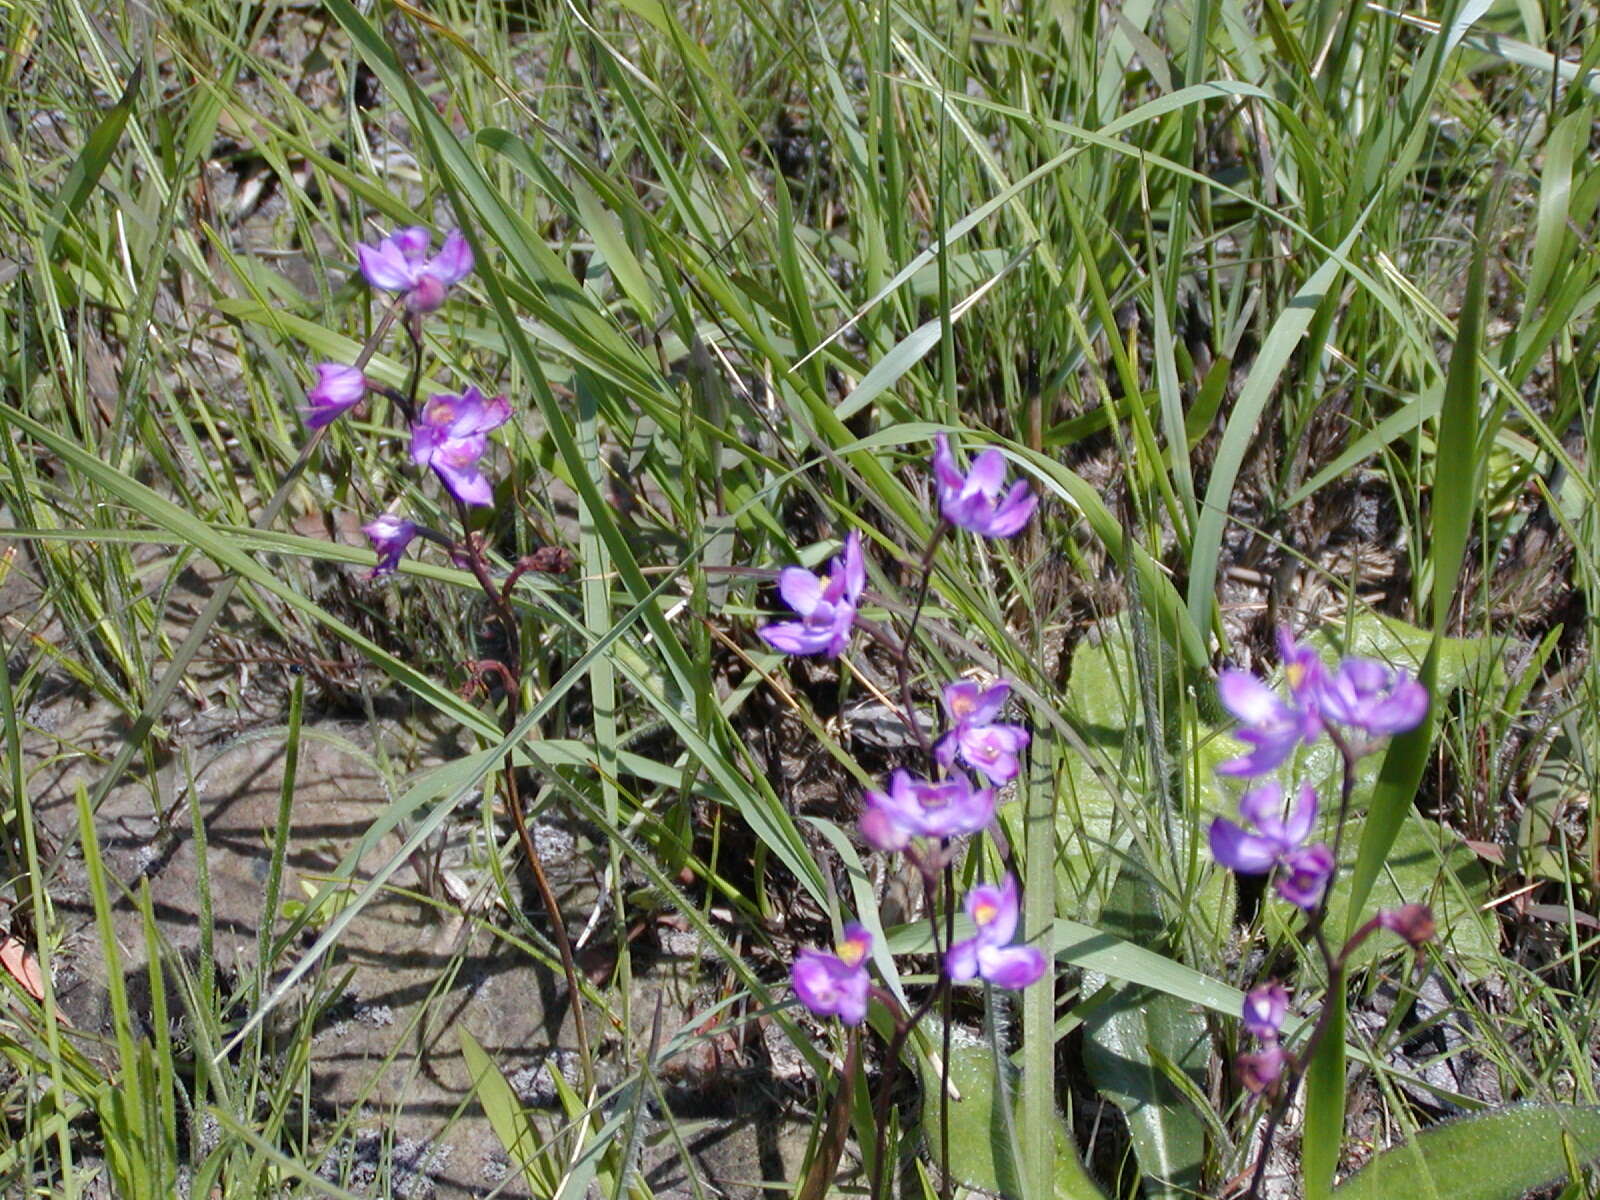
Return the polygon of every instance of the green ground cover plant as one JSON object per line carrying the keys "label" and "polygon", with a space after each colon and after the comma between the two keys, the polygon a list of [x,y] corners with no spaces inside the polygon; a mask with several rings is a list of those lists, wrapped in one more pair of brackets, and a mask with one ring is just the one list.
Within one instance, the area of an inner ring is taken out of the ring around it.
{"label": "green ground cover plant", "polygon": [[1596,625],[1597,350],[1600,51],[1592,5],[1448,0],[1417,11],[1325,2],[942,0],[319,0],[308,5],[0,0],[0,314],[0,764],[0,1181],[17,1196],[703,1196],[1592,1196],[1600,1157]]}

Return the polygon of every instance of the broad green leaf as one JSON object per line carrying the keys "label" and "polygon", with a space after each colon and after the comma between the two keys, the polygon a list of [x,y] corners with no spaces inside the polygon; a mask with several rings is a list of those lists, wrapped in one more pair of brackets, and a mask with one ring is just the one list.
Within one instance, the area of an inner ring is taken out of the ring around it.
{"label": "broad green leaf", "polygon": [[[1060,910],[1082,920],[1095,921],[1100,900],[1110,889],[1120,850],[1134,834],[1126,821],[1119,821],[1119,805],[1140,813],[1140,796],[1149,789],[1142,781],[1145,757],[1138,749],[1144,734],[1132,634],[1123,616],[1102,623],[1073,650],[1064,713],[1087,746],[1098,754],[1092,762],[1080,753],[1061,756],[1061,797],[1056,807],[1059,848],[1056,859]],[[1235,752],[1224,738],[1197,737],[1192,752],[1200,758],[1200,770],[1204,775]],[[1220,926],[1221,879],[1215,879],[1202,894],[1212,926]],[[1177,711],[1178,678],[1170,674],[1157,682],[1166,711]]]}
{"label": "broad green leaf", "polygon": [[1457,335],[1449,365],[1438,425],[1437,452],[1434,464],[1429,557],[1432,569],[1431,608],[1434,629],[1441,634],[1447,623],[1478,499],[1483,464],[1480,452],[1481,348],[1485,325],[1488,240],[1484,224],[1489,202],[1486,198],[1480,211],[1478,237],[1468,277],[1466,295],[1457,324]]}
{"label": "broad green leaf", "polygon": [[1134,944],[1112,934],[1075,921],[1058,918],[1054,931],[1054,954],[1057,961],[1116,979],[1139,985],[1230,1017],[1238,1017],[1245,997],[1241,991],[1146,947]]}
{"label": "broad green leaf", "polygon": [[1394,1196],[1420,1200],[1514,1200],[1568,1174],[1562,1135],[1570,1137],[1580,1159],[1591,1162],[1600,1156],[1600,1108],[1557,1105],[1529,1105],[1477,1114],[1431,1127],[1410,1140],[1381,1153],[1332,1192],[1338,1200],[1391,1200]]}
{"label": "broad green leaf", "polygon": [[[1085,974],[1084,992],[1094,992],[1111,985],[1115,994],[1093,1008],[1084,1022],[1084,1064],[1097,1090],[1121,1109],[1126,1119],[1147,1197],[1175,1198],[1196,1195],[1201,1185],[1206,1143],[1205,1123],[1183,1092],[1165,1075],[1161,1064],[1170,1062],[1190,1076],[1196,1089],[1203,1089],[1211,1042],[1206,1019],[1194,1004],[1137,985],[1112,985],[1102,976]],[[1155,890],[1133,863],[1121,872],[1101,920],[1124,937],[1144,941],[1159,938],[1165,925]]]}
{"label": "broad green leaf", "polygon": [[[951,1083],[961,1098],[949,1100],[950,1169],[960,1185],[1019,1200],[1023,1195],[1016,1163],[1007,1146],[1012,1124],[1000,1107],[999,1089],[1016,1104],[1016,1068],[1008,1061],[1003,1064],[1006,1087],[996,1089],[999,1071],[988,1043],[957,1027],[951,1031],[949,1072]],[[1104,1193],[1085,1173],[1065,1123],[1058,1118],[1054,1121],[1055,1171],[1051,1193],[1055,1200],[1104,1200]],[[940,1144],[940,1077],[929,1065],[919,1065],[922,1076],[924,1137],[933,1148]],[[935,1045],[940,1040],[937,1020],[928,1021]]]}
{"label": "broad green leaf", "polygon": [[[1481,860],[1458,837],[1437,822],[1413,812],[1408,815],[1360,914],[1351,913],[1347,888],[1336,887],[1329,901],[1327,928],[1335,931],[1360,925],[1378,910],[1410,903],[1426,903],[1433,909],[1438,925],[1438,939],[1458,969],[1468,976],[1484,977],[1501,967],[1496,924],[1479,910],[1491,897],[1491,880]],[[1404,949],[1393,936],[1381,932],[1370,936],[1348,961],[1353,971]],[[1358,818],[1348,821],[1340,853],[1342,867],[1347,873],[1365,822]],[[1267,906],[1268,919],[1282,937],[1292,936],[1300,921],[1287,919],[1288,911],[1282,903]],[[1322,840],[1331,842],[1333,813],[1323,813]]]}

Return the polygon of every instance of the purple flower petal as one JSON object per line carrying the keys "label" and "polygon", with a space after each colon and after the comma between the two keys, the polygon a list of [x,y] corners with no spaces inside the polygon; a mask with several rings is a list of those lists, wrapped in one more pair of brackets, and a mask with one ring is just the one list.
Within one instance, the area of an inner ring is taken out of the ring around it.
{"label": "purple flower petal", "polygon": [[1407,674],[1369,659],[1347,658],[1331,673],[1318,682],[1318,705],[1326,719],[1363,731],[1371,736],[1387,736],[1414,728],[1426,717],[1428,703],[1428,691]]}
{"label": "purple flower petal", "polygon": [[1253,777],[1271,772],[1287,759],[1302,739],[1299,729],[1277,729],[1270,732],[1246,728],[1236,732],[1235,736],[1255,747],[1251,752],[1218,765],[1216,771],[1224,776]]}
{"label": "purple flower petal", "polygon": [[1283,835],[1288,842],[1294,845],[1302,844],[1313,831],[1318,810],[1318,799],[1315,791],[1309,783],[1302,783],[1298,795],[1298,801],[1283,826]]}
{"label": "purple flower petal", "polygon": [[433,454],[447,437],[444,432],[431,426],[418,423],[412,426],[412,438],[410,448],[410,455],[414,463],[419,466],[427,465]]}
{"label": "purple flower petal", "polygon": [[989,537],[1011,537],[1022,530],[1031,518],[1038,502],[1038,497],[1032,493],[1027,481],[1018,481],[996,506],[989,524]]}
{"label": "purple flower petal", "polygon": [[492,503],[492,488],[478,468],[478,463],[485,451],[487,443],[482,434],[467,437],[447,439],[435,449],[429,459],[429,464],[451,495],[464,504],[475,506],[486,506]]}
{"label": "purple flower petal", "polygon": [[1295,850],[1283,858],[1283,869],[1276,878],[1276,888],[1282,898],[1306,911],[1314,910],[1322,896],[1335,869],[1331,851],[1325,845],[1316,845]]}
{"label": "purple flower petal", "polygon": [[1223,706],[1237,719],[1247,725],[1253,726],[1282,724],[1291,719],[1291,710],[1273,690],[1249,673],[1234,669],[1224,669],[1219,675],[1217,690]]}
{"label": "purple flower petal", "polygon": [[1298,643],[1287,627],[1280,627],[1278,631],[1278,641],[1285,680],[1296,699],[1303,703],[1314,703],[1316,693],[1325,677],[1325,672],[1320,658],[1314,648]]}
{"label": "purple flower petal", "polygon": [[445,238],[439,252],[427,265],[427,273],[432,275],[447,287],[455,285],[472,272],[474,265],[474,257],[469,243],[459,231],[451,231]]}
{"label": "purple flower petal", "polygon": [[972,718],[979,705],[980,690],[978,684],[968,681],[958,681],[946,685],[943,689],[942,694],[947,713],[951,720],[959,725]]}
{"label": "purple flower petal", "polygon": [[1025,482],[1019,481],[1004,498],[1000,498],[1006,466],[1004,457],[998,449],[991,448],[978,455],[965,477],[955,464],[946,435],[936,436],[936,446],[932,461],[941,516],[951,524],[986,537],[1009,537],[1020,531],[1031,516],[1036,503]]}
{"label": "purple flower petal", "polygon": [[450,429],[451,436],[459,437],[490,432],[506,423],[510,416],[510,404],[504,396],[497,396],[487,400],[475,386],[469,386],[455,401]]}
{"label": "purple flower petal", "polygon": [[365,394],[367,382],[362,372],[355,367],[332,363],[317,364],[318,381],[307,393],[308,406],[304,411],[305,424],[313,429],[323,427],[360,402]]}
{"label": "purple flower petal", "polygon": [[967,775],[958,775],[942,782],[932,782],[916,778],[904,769],[897,769],[891,776],[889,787],[884,792],[869,792],[869,801],[881,808],[887,817],[912,836],[940,839],[971,834],[987,826],[993,816],[995,800],[992,788],[975,789]]}
{"label": "purple flower petal", "polygon": [[860,818],[858,827],[864,841],[874,849],[885,852],[897,852],[909,845],[912,839],[912,833],[899,824],[884,806],[873,803],[872,797],[882,794],[868,791],[867,803]]}
{"label": "purple flower petal", "polygon": [[369,574],[369,578],[377,578],[394,572],[410,543],[416,535],[416,526],[411,522],[385,513],[361,528],[372,542],[379,559]]}
{"label": "purple flower petal", "polygon": [[771,623],[757,630],[758,635],[776,650],[782,653],[796,655],[812,655],[825,653],[831,649],[834,639],[832,629],[814,627],[804,622],[788,621]]}
{"label": "purple flower petal", "polygon": [[823,586],[817,576],[801,567],[791,566],[781,570],[778,579],[778,590],[784,601],[789,607],[802,616],[808,616],[816,609],[822,598]]}
{"label": "purple flower petal", "polygon": [[849,966],[863,965],[870,953],[873,939],[869,931],[858,922],[847,922],[843,927],[841,940],[836,947],[836,955]]}
{"label": "purple flower petal", "polygon": [[1286,1052],[1274,1042],[1255,1052],[1239,1056],[1235,1065],[1240,1084],[1249,1092],[1259,1095],[1267,1092],[1275,1086],[1287,1062]]}
{"label": "purple flower petal", "polygon": [[432,312],[441,306],[450,287],[461,280],[473,268],[470,248],[458,232],[448,235],[439,253],[429,261],[426,256],[431,237],[423,227],[409,227],[396,231],[373,246],[357,245],[357,257],[363,275],[371,286],[384,290],[404,293],[407,307],[414,313]]}
{"label": "purple flower petal", "polygon": [[390,239],[386,239],[375,247],[361,245],[357,247],[358,262],[363,275],[371,286],[387,291],[405,291],[413,286],[416,276],[415,268],[400,252]]}
{"label": "purple flower petal", "polygon": [[979,454],[970,467],[964,486],[964,490],[977,492],[989,499],[997,496],[1004,482],[1006,466],[1005,459],[999,450],[991,448]]}
{"label": "purple flower petal", "polygon": [[956,734],[962,760],[968,765],[982,774],[993,784],[1004,784],[1017,776],[1020,770],[1019,752],[1028,745],[1031,737],[1027,730],[1015,725],[989,725],[962,729]]}
{"label": "purple flower petal", "polygon": [[942,490],[960,493],[964,480],[955,462],[946,433],[938,433],[935,439],[935,449],[932,459],[932,466],[936,479]]}
{"label": "purple flower petal", "polygon": [[835,560],[834,571],[844,582],[844,597],[853,605],[858,601],[865,585],[865,571],[859,531],[852,530],[845,540],[842,558]]}
{"label": "purple flower petal", "polygon": [[946,973],[954,980],[970,979],[977,973],[996,986],[1017,989],[1030,985],[1044,973],[1046,962],[1043,954],[1034,947],[1009,945],[1016,931],[1019,912],[1018,890],[1015,877],[1008,874],[999,885],[978,885],[970,890],[964,901],[965,910],[976,926],[975,936],[952,946],[946,957]]}
{"label": "purple flower petal", "polygon": [[1240,799],[1238,807],[1241,817],[1248,823],[1263,831],[1270,827],[1282,829],[1283,791],[1281,785],[1271,782],[1249,790]]}
{"label": "purple flower petal", "polygon": [[1041,951],[1032,946],[982,946],[977,949],[978,968],[983,977],[995,986],[1007,989],[1018,990],[1028,987],[1044,974],[1047,962]]}
{"label": "purple flower petal", "polygon": [[431,235],[425,227],[413,226],[398,229],[385,241],[392,245],[409,262],[420,263],[425,256],[431,240]]}
{"label": "purple flower petal", "polygon": [[1273,842],[1250,833],[1232,821],[1219,817],[1213,820],[1208,831],[1208,840],[1213,857],[1221,866],[1239,873],[1258,874],[1268,871],[1278,861],[1279,847]]}
{"label": "purple flower petal", "polygon": [[972,979],[977,975],[979,967],[979,939],[973,938],[954,943],[947,952],[945,965],[946,973],[952,980],[961,981]]}
{"label": "purple flower petal", "polygon": [[869,982],[864,972],[858,985],[853,982],[842,989],[837,1010],[840,1021],[847,1025],[860,1025],[867,1015],[869,995]]}
{"label": "purple flower petal", "polygon": [[844,553],[833,560],[830,575],[820,578],[801,567],[786,567],[779,574],[779,591],[786,603],[804,619],[799,622],[782,622],[767,626],[758,632],[775,648],[789,654],[820,654],[830,658],[837,657],[846,648],[856,615],[855,602],[864,583],[864,567],[861,560],[859,532],[852,532],[846,540]]}
{"label": "purple flower petal", "polygon": [[791,969],[791,983],[797,996],[806,1007],[819,1016],[838,1016],[846,1024],[859,1024],[866,1016],[869,982],[864,964],[848,964],[834,955],[806,948],[798,953]]}
{"label": "purple flower petal", "polygon": [[411,312],[425,314],[437,311],[444,303],[447,293],[446,287],[435,277],[426,273],[419,275],[416,282],[406,294],[406,306]]}
{"label": "purple flower petal", "polygon": [[1243,1007],[1243,1023],[1246,1031],[1258,1039],[1269,1040],[1277,1038],[1288,1009],[1289,995],[1281,983],[1274,981],[1257,987],[1246,994]]}
{"label": "purple flower petal", "polygon": [[966,723],[976,725],[987,724],[1000,714],[1009,696],[1011,684],[1005,680],[999,680],[979,694],[972,709],[964,719]]}
{"label": "purple flower petal", "polygon": [[1367,729],[1374,734],[1389,735],[1408,731],[1420,725],[1428,712],[1429,698],[1427,690],[1422,684],[1413,680],[1406,680],[1397,684],[1388,699],[1373,704],[1367,715]]}
{"label": "purple flower petal", "polygon": [[1017,884],[1014,875],[1007,874],[1000,885],[977,885],[969,891],[964,903],[965,910],[976,926],[978,942],[992,946],[1003,945],[1011,941],[1015,931],[1019,913]]}

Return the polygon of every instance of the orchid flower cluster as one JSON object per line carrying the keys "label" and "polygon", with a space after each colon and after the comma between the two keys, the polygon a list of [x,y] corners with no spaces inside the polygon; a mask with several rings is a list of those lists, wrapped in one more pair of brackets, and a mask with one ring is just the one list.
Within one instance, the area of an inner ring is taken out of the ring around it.
{"label": "orchid flower cluster", "polygon": [[[997,788],[1016,778],[1030,735],[1024,727],[999,721],[1012,685],[1002,679],[986,687],[956,680],[942,688],[948,730],[928,749],[933,778],[920,777],[905,769],[894,770],[884,788],[866,791],[858,829],[865,843],[876,851],[905,853],[921,872],[931,896],[940,872],[955,859],[954,839],[983,831],[994,818]],[[852,531],[824,576],[793,565],[778,573],[778,592],[797,619],[772,622],[757,632],[766,643],[781,653],[836,658],[849,646],[866,582],[860,534]],[[1011,537],[1024,528],[1038,504],[1027,483],[1019,480],[1007,488],[1004,456],[995,448],[982,452],[963,475],[944,434],[937,436],[932,468],[941,517],[924,560],[924,572],[931,570],[932,550],[948,529],[964,529],[988,538]],[[943,948],[943,976],[950,981],[984,980],[1000,988],[1021,989],[1037,981],[1047,968],[1044,954],[1037,947],[1014,944],[1020,908],[1017,880],[1008,873],[999,884],[978,884],[965,896],[964,907],[975,928],[972,936]],[[864,1021],[872,988],[867,971],[873,939],[863,926],[851,922],[833,953],[803,949],[793,963],[791,982],[798,998],[813,1013],[856,1025]]]}
{"label": "orchid flower cluster", "polygon": [[[572,554],[560,545],[539,545],[502,575],[491,562],[488,537],[472,528],[472,511],[494,504],[494,486],[481,468],[493,432],[511,421],[511,405],[504,396],[487,397],[473,385],[457,393],[436,393],[419,402],[424,356],[423,323],[474,270],[474,255],[460,231],[448,232],[436,253],[431,251],[433,236],[423,227],[407,227],[356,250],[361,275],[372,289],[393,294],[353,363],[319,363],[301,415],[313,434],[304,454],[309,455],[331,424],[363,403],[369,391],[386,398],[405,423],[411,462],[433,474],[454,505],[453,533],[429,528],[391,511],[380,513],[362,527],[378,556],[370,580],[393,574],[418,536],[443,548],[453,565],[470,571],[483,593],[492,623],[500,628],[498,657],[467,660],[466,695],[488,692],[483,679],[496,677],[504,687],[496,703],[501,731],[509,739],[519,720],[524,652],[522,624],[512,599],[515,582],[528,571],[561,575],[572,567]],[[528,824],[512,753],[508,748],[497,782],[550,924],[574,1007],[577,1048],[587,1087],[592,1087],[592,1060],[579,998],[581,984],[561,905],[551,885]],[[397,320],[409,341],[411,358],[406,387],[399,391],[369,379],[363,369]],[[425,882],[436,875],[425,861],[417,867]]]}
{"label": "orchid flower cluster", "polygon": [[[307,394],[303,417],[308,428],[319,431],[362,402],[368,391],[379,391],[396,403],[409,423],[410,457],[417,466],[429,468],[461,509],[491,505],[494,491],[479,465],[488,448],[488,435],[511,419],[510,405],[505,397],[487,398],[474,386],[459,393],[435,393],[417,410],[411,397],[379,386],[367,378],[359,365],[327,362],[316,365],[316,381]],[[439,310],[451,289],[473,272],[474,258],[467,240],[456,230],[446,235],[438,252],[430,255],[431,235],[422,227],[402,228],[374,244],[356,248],[361,274],[374,289],[395,293],[406,314],[407,328],[420,359],[420,322],[425,315]],[[370,575],[375,578],[394,573],[411,542],[424,531],[411,521],[386,512],[362,527],[379,557]]]}
{"label": "orchid flower cluster", "polygon": [[[1428,691],[1408,674],[1367,658],[1345,657],[1330,671],[1312,647],[1297,643],[1287,630],[1279,632],[1286,695],[1244,671],[1222,670],[1217,688],[1223,705],[1241,724],[1235,734],[1250,750],[1216,768],[1222,776],[1254,780],[1277,770],[1303,745],[1312,745],[1325,733],[1339,751],[1345,767],[1337,826],[1342,826],[1353,786],[1356,761],[1379,748],[1384,737],[1414,729],[1427,715]],[[1422,905],[1380,913],[1358,931],[1337,955],[1327,948],[1319,932],[1329,890],[1337,869],[1337,831],[1334,846],[1310,842],[1317,823],[1319,800],[1311,784],[1303,782],[1288,795],[1284,784],[1269,780],[1247,789],[1238,802],[1239,821],[1217,816],[1207,831],[1212,855],[1220,865],[1241,874],[1273,874],[1277,895],[1307,914],[1331,969],[1341,966],[1355,946],[1377,928],[1389,929],[1417,947],[1433,935],[1432,916]],[[1291,1002],[1286,988],[1274,981],[1254,988],[1244,999],[1243,1024],[1260,1044],[1257,1050],[1239,1056],[1235,1064],[1242,1086],[1257,1094],[1274,1091],[1291,1058],[1280,1043],[1280,1031]]]}

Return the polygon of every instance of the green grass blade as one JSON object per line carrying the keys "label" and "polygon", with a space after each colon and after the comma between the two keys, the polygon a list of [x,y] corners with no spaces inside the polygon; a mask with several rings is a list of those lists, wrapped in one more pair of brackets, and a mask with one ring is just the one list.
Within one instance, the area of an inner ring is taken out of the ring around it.
{"label": "green grass blade", "polygon": [[143,62],[136,66],[119,98],[92,131],[63,183],[46,219],[40,242],[44,263],[53,263],[56,243],[67,222],[77,215],[94,191],[121,140],[123,131],[136,103],[144,72]]}
{"label": "green grass blade", "polygon": [[1326,1032],[1307,1067],[1304,1085],[1305,1112],[1302,1142],[1302,1179],[1306,1200],[1325,1200],[1331,1193],[1333,1180],[1343,1148],[1346,1089],[1346,997],[1344,987],[1329,992],[1322,1001],[1328,1010]]}
{"label": "green grass blade", "polygon": [[[1325,302],[1343,269],[1342,264],[1365,224],[1365,216],[1354,224],[1339,245],[1299,288],[1266,337],[1229,416],[1216,456],[1195,530],[1190,566],[1187,600],[1189,622],[1196,630],[1210,630],[1215,612],[1216,575],[1233,489],[1262,412],[1280,385],[1281,377],[1319,307]],[[1307,357],[1320,358],[1322,346],[1306,347]]]}

